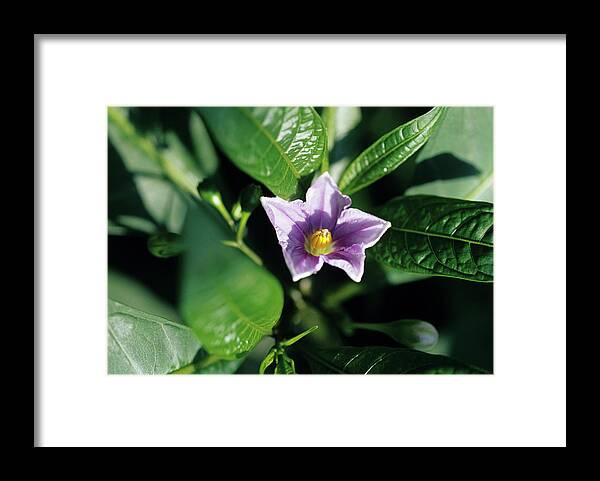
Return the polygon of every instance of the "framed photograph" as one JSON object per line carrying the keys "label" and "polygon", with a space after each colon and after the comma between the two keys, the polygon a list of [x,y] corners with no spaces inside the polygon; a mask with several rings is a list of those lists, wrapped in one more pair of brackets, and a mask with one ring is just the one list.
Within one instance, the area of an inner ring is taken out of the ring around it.
{"label": "framed photograph", "polygon": [[[362,36],[242,35],[136,36],[35,35],[34,40],[35,209],[34,214],[35,361],[34,446],[566,446],[566,35],[528,36],[378,35]],[[273,439],[273,426],[284,435]]]}

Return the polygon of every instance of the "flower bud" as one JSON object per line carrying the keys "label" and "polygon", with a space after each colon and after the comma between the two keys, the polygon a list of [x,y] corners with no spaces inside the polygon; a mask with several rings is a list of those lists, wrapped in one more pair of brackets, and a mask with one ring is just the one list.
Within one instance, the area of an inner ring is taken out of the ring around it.
{"label": "flower bud", "polygon": [[262,194],[262,190],[260,186],[255,184],[250,184],[243,189],[240,194],[240,205],[243,212],[251,213],[260,203],[260,198]]}

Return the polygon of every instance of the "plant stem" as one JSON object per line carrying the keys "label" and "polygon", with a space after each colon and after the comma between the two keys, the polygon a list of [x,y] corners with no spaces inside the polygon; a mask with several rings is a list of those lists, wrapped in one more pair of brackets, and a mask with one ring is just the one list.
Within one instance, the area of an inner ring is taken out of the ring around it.
{"label": "plant stem", "polygon": [[222,240],[222,244],[233,248],[237,248],[245,254],[258,265],[261,266],[263,265],[262,259],[251,249],[242,241],[238,243],[237,241],[227,240]]}
{"label": "plant stem", "polygon": [[252,250],[242,241],[240,241],[237,245],[240,250],[244,253],[258,265],[261,266],[263,265],[262,259]]}
{"label": "plant stem", "polygon": [[243,212],[239,222],[238,228],[236,234],[236,241],[239,243],[243,243],[243,238],[245,233],[246,227],[247,222],[251,214],[247,212]]}
{"label": "plant stem", "polygon": [[[380,323],[356,323],[349,320],[342,320],[342,326],[348,333],[352,333],[354,330],[359,329],[381,332],[381,327],[384,326]],[[385,325],[384,328],[385,330]]]}
{"label": "plant stem", "polygon": [[230,214],[222,203],[218,203],[212,204],[221,215],[229,226],[229,227],[233,229],[235,224]]}

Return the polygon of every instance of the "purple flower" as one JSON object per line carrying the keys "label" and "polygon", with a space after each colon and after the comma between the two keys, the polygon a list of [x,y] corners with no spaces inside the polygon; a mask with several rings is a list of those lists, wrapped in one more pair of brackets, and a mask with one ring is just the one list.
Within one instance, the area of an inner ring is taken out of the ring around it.
{"label": "purple flower", "polygon": [[315,180],[306,195],[306,203],[300,200],[286,201],[277,197],[261,197],[261,202],[274,228],[286,262],[294,282],[318,272],[325,263],[343,269],[353,281],[360,282],[364,271],[365,249],[374,245],[391,225],[389,222],[351,207],[351,198],[342,194],[329,174],[325,172]]}

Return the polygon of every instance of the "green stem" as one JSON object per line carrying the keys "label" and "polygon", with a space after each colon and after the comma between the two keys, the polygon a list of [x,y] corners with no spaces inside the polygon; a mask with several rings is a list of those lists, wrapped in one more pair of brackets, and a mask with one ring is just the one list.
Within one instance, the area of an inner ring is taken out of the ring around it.
{"label": "green stem", "polygon": [[216,204],[215,206],[223,216],[236,235],[236,240],[223,240],[222,242],[224,245],[238,249],[246,255],[259,266],[263,265],[262,259],[251,249],[246,245],[243,239],[245,232],[247,222],[251,214],[247,212],[243,212],[236,232],[235,229],[235,224],[229,213],[221,203],[219,208]]}
{"label": "green stem", "polygon": [[216,209],[221,215],[227,223],[229,227],[233,229],[235,224],[233,219],[228,211],[225,207],[221,202],[217,202],[219,203],[213,203],[213,205]]}
{"label": "green stem", "polygon": [[222,240],[222,244],[233,248],[237,248],[245,254],[258,265],[261,266],[263,265],[262,259],[251,249],[242,241],[238,243],[237,241],[227,240]]}
{"label": "green stem", "polygon": [[383,326],[385,330],[385,325],[378,323],[357,323],[347,320],[345,320],[342,324],[344,328],[351,332],[352,332],[356,329],[370,330],[371,331],[382,332],[381,326]]}
{"label": "green stem", "polygon": [[257,265],[262,266],[263,264],[262,259],[251,249],[242,241],[241,240],[238,244],[238,248],[257,264]]}
{"label": "green stem", "polygon": [[251,214],[247,212],[243,212],[239,223],[236,235],[236,241],[239,243],[243,243],[243,238],[245,233],[246,227],[247,222]]}

